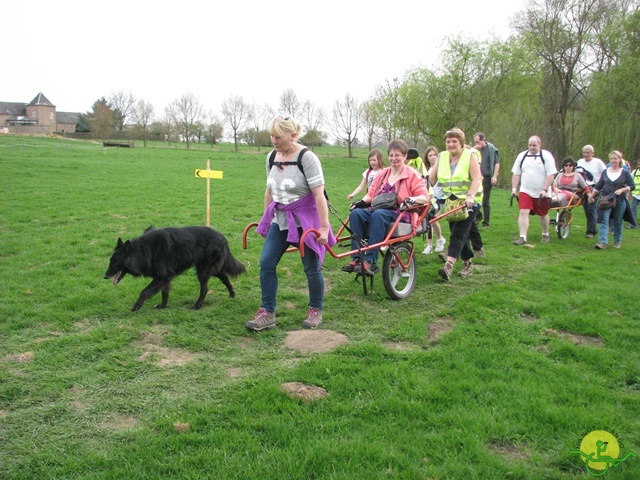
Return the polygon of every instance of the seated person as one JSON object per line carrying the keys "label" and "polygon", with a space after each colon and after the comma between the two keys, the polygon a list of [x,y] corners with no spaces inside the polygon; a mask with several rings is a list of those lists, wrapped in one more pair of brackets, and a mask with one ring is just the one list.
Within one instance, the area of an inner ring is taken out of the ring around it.
{"label": "seated person", "polygon": [[[429,204],[429,197],[427,187],[421,176],[413,169],[404,163],[407,159],[408,145],[403,140],[397,139],[389,143],[388,150],[390,166],[384,169],[377,175],[367,193],[362,200],[353,204],[349,219],[352,232],[351,244],[352,250],[356,251],[359,247],[359,241],[365,238],[369,229],[369,246],[382,242],[386,236],[389,226],[402,214],[403,220],[415,224],[418,214],[414,212],[401,212],[399,208],[371,210],[369,207],[374,197],[379,194],[394,191],[397,195],[397,204],[400,205],[408,199],[417,204]],[[347,272],[361,272],[371,275],[375,273],[378,268],[376,264],[380,248],[372,248],[363,253],[364,258],[360,258],[357,252],[352,255],[352,260],[341,269]]]}
{"label": "seated person", "polygon": [[575,173],[576,163],[572,157],[568,157],[563,160],[562,166],[562,170],[556,177],[551,187],[553,191],[551,198],[551,207],[567,207],[572,196],[573,198],[572,204],[577,204],[578,196],[574,196],[574,192],[581,191],[588,193],[589,189],[583,176]]}

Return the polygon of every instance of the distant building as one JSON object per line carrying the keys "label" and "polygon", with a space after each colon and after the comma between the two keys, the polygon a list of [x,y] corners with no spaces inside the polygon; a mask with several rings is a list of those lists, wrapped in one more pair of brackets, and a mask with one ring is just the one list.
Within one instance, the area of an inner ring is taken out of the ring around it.
{"label": "distant building", "polygon": [[4,102],[0,101],[0,131],[6,131],[10,133],[44,134],[61,133],[75,133],[76,127],[80,113],[64,112],[57,112],[55,107],[42,93],[38,93],[34,99],[29,103]]}

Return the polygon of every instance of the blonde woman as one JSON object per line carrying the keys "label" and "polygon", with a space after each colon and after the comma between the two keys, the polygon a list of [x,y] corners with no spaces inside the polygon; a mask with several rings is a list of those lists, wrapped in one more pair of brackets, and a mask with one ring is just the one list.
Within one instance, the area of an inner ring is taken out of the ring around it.
{"label": "blonde woman", "polygon": [[302,323],[302,327],[315,329],[322,323],[323,313],[324,283],[321,267],[325,252],[325,245],[334,245],[335,241],[328,218],[328,207],[324,194],[324,179],[321,165],[317,156],[297,141],[303,130],[301,125],[289,117],[278,117],[270,123],[268,128],[274,149],[267,157],[267,178],[264,199],[264,213],[256,231],[266,238],[260,259],[261,306],[250,321],[245,324],[246,328],[256,332],[276,326],[275,310],[278,285],[277,265],[289,246],[298,244],[303,230],[317,229],[320,236],[309,240],[302,262],[307,279],[309,298],[307,317]]}

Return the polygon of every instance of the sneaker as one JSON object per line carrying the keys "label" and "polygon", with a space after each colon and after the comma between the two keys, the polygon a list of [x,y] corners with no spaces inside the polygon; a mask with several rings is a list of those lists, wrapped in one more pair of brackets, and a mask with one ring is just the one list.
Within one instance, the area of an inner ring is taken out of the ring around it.
{"label": "sneaker", "polygon": [[613,248],[619,249],[621,246],[620,242],[615,242],[613,246]]}
{"label": "sneaker", "polygon": [[377,265],[375,264],[371,264],[366,261],[362,263],[362,269],[365,274],[370,275],[375,275],[379,269]]}
{"label": "sneaker", "polygon": [[483,248],[479,249],[481,250],[475,250],[473,251],[474,255],[474,257],[479,258],[485,258],[485,252]]}
{"label": "sneaker", "polygon": [[519,239],[513,242],[513,244],[518,246],[525,245],[526,243],[526,239],[523,237],[519,237]]}
{"label": "sneaker", "polygon": [[584,238],[593,239],[595,235],[592,233],[588,233],[584,236],[586,237]]}
{"label": "sneaker", "polygon": [[595,249],[601,250],[605,250],[607,248],[607,244],[599,243],[595,245]]}
{"label": "sneaker", "polygon": [[433,253],[433,249],[432,245],[426,245],[423,251],[422,250],[422,254],[428,255]]}
{"label": "sneaker", "polygon": [[348,263],[342,267],[342,271],[349,273],[355,272],[355,271],[359,270],[359,265],[358,260],[353,260]]}
{"label": "sneaker", "polygon": [[466,261],[468,262],[463,262],[463,267],[459,273],[457,274],[460,276],[464,278],[471,276],[473,272],[473,265],[471,261]]}
{"label": "sneaker", "polygon": [[304,328],[315,329],[322,323],[322,310],[317,309],[312,307],[308,309],[307,319],[302,322],[302,325]]}
{"label": "sneaker", "polygon": [[542,235],[541,239],[541,243],[549,243],[550,239],[548,234],[546,235]]}
{"label": "sneaker", "polygon": [[443,267],[438,271],[439,275],[447,282],[451,281],[450,280],[453,268],[453,264],[451,262],[447,261]]}
{"label": "sneaker", "polygon": [[252,320],[245,324],[245,328],[257,332],[266,329],[274,328],[276,325],[275,312],[267,312],[264,308],[260,308],[254,315]]}
{"label": "sneaker", "polygon": [[444,253],[440,253],[439,252],[438,257],[443,263],[446,263],[447,261],[447,255],[444,254]]}
{"label": "sneaker", "polygon": [[442,252],[446,243],[446,239],[443,237],[441,238],[439,238],[436,243],[435,252]]}

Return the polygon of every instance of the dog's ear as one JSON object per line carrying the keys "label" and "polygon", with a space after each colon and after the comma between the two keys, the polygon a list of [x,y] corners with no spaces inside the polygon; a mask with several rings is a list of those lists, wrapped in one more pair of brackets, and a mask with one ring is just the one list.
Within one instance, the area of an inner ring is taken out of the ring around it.
{"label": "dog's ear", "polygon": [[155,226],[151,225],[145,230],[144,230],[143,234],[148,232],[154,230],[154,227]]}
{"label": "dog's ear", "polygon": [[127,239],[122,246],[123,252],[127,253],[128,252],[130,251],[131,247],[131,242],[128,240]]}
{"label": "dog's ear", "polygon": [[116,249],[119,248],[121,248],[123,246],[123,242],[121,238],[119,237],[117,241]]}

